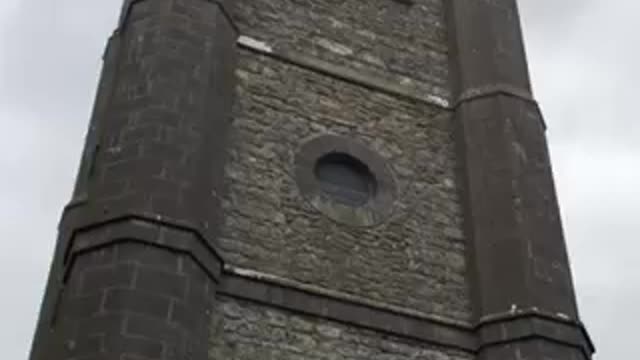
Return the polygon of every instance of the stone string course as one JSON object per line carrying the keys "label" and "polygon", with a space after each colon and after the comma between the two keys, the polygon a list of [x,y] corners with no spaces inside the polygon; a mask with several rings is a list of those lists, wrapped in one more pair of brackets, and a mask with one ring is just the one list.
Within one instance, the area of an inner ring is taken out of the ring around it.
{"label": "stone string course", "polygon": [[[451,117],[449,113],[421,103],[414,103],[381,94],[248,52],[241,52],[237,73],[239,79],[231,135],[230,159],[226,169],[229,191],[222,205],[226,215],[220,246],[230,264],[373,299],[457,320],[467,320],[470,314],[465,275],[464,240],[461,229],[462,217],[457,193]],[[386,159],[394,176],[399,196],[387,221],[373,228],[355,228],[338,224],[315,210],[301,195],[293,177],[296,152],[307,140],[328,133],[356,138]]]}
{"label": "stone string course", "polygon": [[407,360],[418,359],[429,360],[473,360],[473,355],[461,351],[451,350],[368,330],[347,326],[336,322],[298,315],[277,309],[265,307],[220,296],[212,323],[211,336],[212,349],[209,354],[211,359],[233,359],[242,360],[265,359],[278,359],[287,360],[291,359],[336,360],[348,359],[361,360]]}

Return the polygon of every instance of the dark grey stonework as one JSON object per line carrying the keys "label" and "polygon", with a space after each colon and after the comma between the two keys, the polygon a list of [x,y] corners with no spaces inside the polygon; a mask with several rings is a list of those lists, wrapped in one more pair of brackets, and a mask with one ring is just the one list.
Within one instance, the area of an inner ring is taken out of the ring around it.
{"label": "dark grey stonework", "polygon": [[[433,315],[465,321],[470,318],[470,305],[467,293],[464,240],[462,236],[462,216],[457,194],[451,113],[435,107],[382,94],[263,56],[241,51],[237,70],[238,84],[231,136],[232,140],[231,155],[226,171],[229,182],[229,195],[222,204],[228,214],[220,244],[228,262],[234,265]],[[311,139],[328,133],[356,139],[385,159],[395,178],[398,196],[390,215],[378,226],[365,228],[348,226],[333,221],[307,202],[296,183],[296,154]]]}
{"label": "dark grey stonework", "polygon": [[[316,359],[537,360],[589,360],[594,349],[578,316],[544,133],[544,122],[531,93],[515,0],[126,0],[119,23],[104,53],[104,66],[72,202],[65,208],[30,360]],[[352,156],[371,178],[369,198],[345,205],[324,194],[314,171],[317,159],[333,152]]]}
{"label": "dark grey stonework", "polygon": [[282,52],[294,52],[369,73],[373,75],[436,97],[448,98],[450,93],[449,84],[447,33],[443,0],[416,0],[412,6],[393,0],[345,1],[325,0],[319,1],[255,0],[251,1],[238,1],[234,15],[242,34],[267,43]]}
{"label": "dark grey stonework", "polygon": [[275,308],[262,306],[221,296],[218,302],[212,325],[212,349],[210,353],[210,359],[225,359],[232,358],[240,360],[265,359],[335,359],[399,360],[419,359],[432,360],[473,360],[473,355],[467,352],[433,345],[419,341],[390,335],[377,331],[345,325],[340,323],[297,314]]}

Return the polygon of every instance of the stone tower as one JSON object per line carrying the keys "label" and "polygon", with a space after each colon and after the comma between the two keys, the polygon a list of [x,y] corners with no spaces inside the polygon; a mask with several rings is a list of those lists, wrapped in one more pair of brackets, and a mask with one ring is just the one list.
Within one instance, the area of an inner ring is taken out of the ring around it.
{"label": "stone tower", "polygon": [[584,360],[592,357],[593,347],[579,319],[545,139],[545,125],[531,90],[515,0],[127,0],[104,56],[104,66],[73,198],[63,213],[57,245],[30,360],[406,359],[443,360]]}

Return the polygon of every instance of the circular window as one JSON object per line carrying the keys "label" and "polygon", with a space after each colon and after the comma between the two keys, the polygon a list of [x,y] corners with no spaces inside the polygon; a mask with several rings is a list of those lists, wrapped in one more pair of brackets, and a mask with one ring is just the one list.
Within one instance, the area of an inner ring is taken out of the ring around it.
{"label": "circular window", "polygon": [[318,210],[335,221],[354,226],[372,226],[381,222],[392,210],[395,197],[395,186],[393,178],[383,158],[352,138],[329,135],[325,135],[312,139],[304,144],[296,156],[296,181],[303,196]]}
{"label": "circular window", "polygon": [[355,206],[363,206],[375,195],[376,187],[376,183],[375,178],[367,166],[356,158],[344,153],[329,153],[319,159],[316,163],[314,171],[315,176],[318,181],[321,191],[334,200],[346,205]]}

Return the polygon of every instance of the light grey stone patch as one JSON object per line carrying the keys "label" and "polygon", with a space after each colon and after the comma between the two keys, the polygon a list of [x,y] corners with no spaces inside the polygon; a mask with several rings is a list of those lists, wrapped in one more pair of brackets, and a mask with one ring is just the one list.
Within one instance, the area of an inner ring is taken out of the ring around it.
{"label": "light grey stone patch", "polygon": [[268,53],[274,52],[271,46],[267,45],[267,43],[262,41],[257,40],[248,36],[240,35],[237,41],[237,42],[242,45],[256,50]]}
{"label": "light grey stone patch", "polygon": [[339,55],[346,56],[353,54],[353,50],[345,45],[326,39],[322,38],[316,41],[316,44],[326,49]]}

